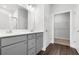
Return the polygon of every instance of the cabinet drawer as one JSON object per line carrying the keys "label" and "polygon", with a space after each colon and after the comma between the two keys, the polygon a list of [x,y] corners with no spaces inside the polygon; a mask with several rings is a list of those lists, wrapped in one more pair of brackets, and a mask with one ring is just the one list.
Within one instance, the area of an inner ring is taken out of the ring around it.
{"label": "cabinet drawer", "polygon": [[36,54],[35,49],[36,48],[31,48],[33,49],[28,50],[28,55],[35,55]]}
{"label": "cabinet drawer", "polygon": [[28,49],[32,49],[31,48],[35,47],[35,39],[31,39],[33,40],[28,40]]}
{"label": "cabinet drawer", "polygon": [[28,36],[28,40],[35,39],[35,34],[29,34]]}
{"label": "cabinet drawer", "polygon": [[26,55],[27,53],[27,47],[26,42],[23,42],[16,44],[2,48],[1,49],[1,54],[4,55]]}
{"label": "cabinet drawer", "polygon": [[37,33],[36,36],[39,37],[43,36],[43,33]]}
{"label": "cabinet drawer", "polygon": [[28,38],[25,36],[18,36],[16,37],[10,37],[1,39],[1,46],[9,45],[23,40],[26,40]]}

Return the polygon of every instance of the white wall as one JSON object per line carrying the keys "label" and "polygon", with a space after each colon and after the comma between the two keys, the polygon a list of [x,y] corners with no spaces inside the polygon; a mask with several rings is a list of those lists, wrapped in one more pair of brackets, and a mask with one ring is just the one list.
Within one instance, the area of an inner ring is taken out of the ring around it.
{"label": "white wall", "polygon": [[28,10],[24,9],[26,8],[20,7],[18,8],[18,12],[17,25],[17,29],[28,29]]}
{"label": "white wall", "polygon": [[0,29],[8,29],[9,27],[9,14],[6,14],[4,11],[6,10],[2,11],[4,12],[0,11]]}
{"label": "white wall", "polygon": [[38,4],[37,11],[34,12],[36,12],[35,17],[35,30],[44,30],[44,5],[40,4],[39,6]]}
{"label": "white wall", "polygon": [[[51,25],[52,27],[51,23],[52,25],[51,18],[50,7],[51,6],[47,4],[45,5],[44,6],[44,35],[43,46],[43,50],[45,50],[45,49],[50,43],[52,38],[52,34],[51,29],[52,28]],[[52,42],[53,42],[53,41],[52,40]]]}
{"label": "white wall", "polygon": [[[70,39],[71,37],[70,42],[71,47],[73,47],[77,49],[79,53],[79,45],[78,47],[79,43],[79,32],[78,34],[79,26],[79,5],[71,4],[63,4],[65,5],[59,4],[61,5],[51,5],[52,10],[51,8],[52,18],[52,20],[51,21],[54,21],[54,19],[53,15],[57,12],[65,11],[69,10],[73,11],[72,12],[71,20],[72,19],[70,26],[71,24],[71,31],[70,36],[71,34]],[[53,31],[54,31],[54,27],[53,27],[52,32],[52,34],[54,34]],[[55,38],[52,38],[52,42],[54,39]],[[55,24],[52,22],[53,25]],[[52,37],[54,37],[53,35]]]}
{"label": "white wall", "polygon": [[44,8],[42,4],[40,5],[34,6],[34,11],[31,12],[30,10],[28,13],[28,29],[31,30],[37,31],[45,29],[44,28],[44,24],[43,26],[44,22]]}
{"label": "white wall", "polygon": [[75,47],[79,53],[79,45],[78,47],[79,43],[79,31],[78,33],[79,29],[79,4],[77,5],[76,6],[74,14],[74,20],[75,18],[74,25],[74,35],[73,40],[74,38]]}
{"label": "white wall", "polygon": [[63,13],[57,14],[54,16],[55,24],[55,32],[54,30],[55,36],[54,34],[55,38],[62,39],[70,40],[70,12],[66,12],[68,13]]}

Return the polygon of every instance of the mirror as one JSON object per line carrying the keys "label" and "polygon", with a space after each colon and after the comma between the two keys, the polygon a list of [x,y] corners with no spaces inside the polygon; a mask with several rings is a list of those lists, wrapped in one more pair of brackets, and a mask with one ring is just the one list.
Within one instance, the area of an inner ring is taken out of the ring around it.
{"label": "mirror", "polygon": [[0,30],[10,30],[8,29],[12,30],[15,29],[16,30],[20,29],[27,30],[28,28],[28,10],[27,10],[23,7],[17,4],[0,4]]}
{"label": "mirror", "polygon": [[24,8],[20,6],[18,9],[18,14],[17,25],[17,29],[28,29],[28,10],[27,10]]}

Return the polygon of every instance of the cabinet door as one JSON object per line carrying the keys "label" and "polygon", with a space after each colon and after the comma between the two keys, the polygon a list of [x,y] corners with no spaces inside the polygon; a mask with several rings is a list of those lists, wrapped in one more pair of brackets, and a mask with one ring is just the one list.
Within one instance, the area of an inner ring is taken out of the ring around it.
{"label": "cabinet door", "polygon": [[31,39],[33,40],[28,40],[28,49],[35,48],[35,39]]}
{"label": "cabinet door", "polygon": [[2,48],[1,49],[1,54],[4,55],[26,55],[27,53],[27,47],[26,42],[23,42],[16,44]]}
{"label": "cabinet door", "polygon": [[1,39],[1,46],[4,46],[12,44],[20,41],[27,40],[27,36],[25,35],[21,36],[19,36],[9,37]]}
{"label": "cabinet door", "polygon": [[28,55],[35,55],[36,53],[35,48],[30,49],[28,51]]}
{"label": "cabinet door", "polygon": [[37,36],[36,45],[36,50],[37,48],[36,53],[37,53],[42,50],[43,44],[43,35],[42,34],[39,36]]}
{"label": "cabinet door", "polygon": [[35,35],[36,34],[29,34],[28,37],[28,49],[35,48],[35,42],[36,44],[35,40],[36,42]]}

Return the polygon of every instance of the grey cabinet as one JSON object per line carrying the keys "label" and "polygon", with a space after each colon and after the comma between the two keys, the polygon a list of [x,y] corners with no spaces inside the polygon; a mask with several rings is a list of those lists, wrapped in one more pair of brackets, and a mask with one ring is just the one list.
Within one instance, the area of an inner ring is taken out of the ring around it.
{"label": "grey cabinet", "polygon": [[41,32],[39,33],[35,33],[23,35],[19,35],[10,37],[1,38],[0,41],[0,54],[5,55],[36,55],[40,50],[41,52],[41,50],[43,46],[43,33]]}
{"label": "grey cabinet", "polygon": [[35,55],[36,53],[36,41],[35,43],[36,39],[36,35],[35,37],[36,34],[29,34],[28,37],[28,55]]}
{"label": "grey cabinet", "polygon": [[34,48],[28,50],[28,55],[36,55],[36,49]]}
{"label": "grey cabinet", "polygon": [[43,33],[36,33],[34,34],[29,34],[28,37],[28,55],[34,55],[38,53],[42,50],[43,46]]}
{"label": "grey cabinet", "polygon": [[23,42],[16,44],[2,48],[1,49],[1,54],[4,55],[26,55],[27,53],[26,54],[27,49],[26,51],[27,47],[26,46],[26,42]]}
{"label": "grey cabinet", "polygon": [[40,52],[43,47],[43,33],[37,33],[36,38],[36,53]]}
{"label": "grey cabinet", "polygon": [[28,49],[35,48],[35,42],[36,44],[35,39],[31,39],[33,40],[28,40]]}
{"label": "grey cabinet", "polygon": [[10,37],[2,38],[1,41],[1,54],[4,55],[26,55],[27,53],[27,36],[25,35],[22,35],[18,36]]}

